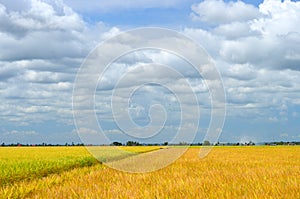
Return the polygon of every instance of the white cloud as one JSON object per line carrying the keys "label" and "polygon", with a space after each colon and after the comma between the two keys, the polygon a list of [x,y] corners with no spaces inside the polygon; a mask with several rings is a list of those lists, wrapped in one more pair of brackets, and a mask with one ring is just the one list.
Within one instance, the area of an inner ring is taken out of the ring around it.
{"label": "white cloud", "polygon": [[244,37],[254,36],[259,35],[259,32],[250,28],[249,22],[231,22],[233,23],[223,24],[221,25],[216,27],[212,32],[217,35],[224,37],[225,37],[228,39],[236,39]]}
{"label": "white cloud", "polygon": [[29,32],[41,30],[48,31],[54,30],[67,31],[71,30],[75,31],[79,31],[84,28],[84,22],[79,15],[74,12],[70,7],[68,7],[62,3],[58,3],[56,0],[57,9],[53,6],[39,0],[31,0],[29,9],[27,9],[17,12],[7,10],[5,6],[0,4],[0,12],[1,18],[0,22],[1,26],[1,31],[18,36],[25,36]]}
{"label": "white cloud", "polygon": [[194,19],[200,20],[208,24],[210,28],[202,29],[188,28],[184,29],[184,33],[193,38],[201,44],[215,60],[216,65],[222,74],[227,95],[228,108],[228,116],[234,116],[257,119],[262,119],[265,121],[276,121],[287,122],[289,109],[281,110],[282,105],[290,106],[299,104],[299,93],[300,83],[299,76],[300,64],[299,60],[300,44],[300,26],[299,22],[300,14],[300,2],[284,1],[270,1],[266,0],[257,8],[242,2],[206,1],[192,6]]}
{"label": "white cloud", "polygon": [[86,56],[89,51],[101,40],[118,33],[118,29],[114,27],[106,27],[103,23],[99,22],[94,25],[90,25],[85,22],[82,17],[61,1],[56,1],[49,3],[39,0],[31,0],[27,2],[27,7],[22,10],[15,11],[8,9],[0,3],[0,43],[1,47],[0,52],[0,59],[9,61],[37,59],[48,59],[79,58]]}
{"label": "white cloud", "polygon": [[252,29],[256,29],[266,35],[285,35],[292,32],[299,32],[300,27],[299,26],[299,22],[300,12],[299,14],[300,6],[300,2],[294,2],[289,0],[281,1],[266,0],[261,4],[259,6],[259,11],[266,16],[253,21]]}
{"label": "white cloud", "polygon": [[222,74],[227,77],[233,78],[239,80],[251,80],[256,78],[258,74],[256,73],[258,72],[257,69],[255,69],[253,65],[247,64],[232,64],[234,65],[224,66],[225,69],[220,69],[224,71],[223,72]]}
{"label": "white cloud", "polygon": [[72,107],[72,93],[73,83],[78,68],[90,49],[103,39],[118,33],[118,29],[113,27],[107,27],[101,22],[91,25],[87,24],[82,17],[61,1],[24,0],[20,2],[19,6],[15,6],[8,1],[2,0],[0,4],[0,76],[1,102],[0,109],[2,112],[1,116],[4,121],[14,122],[19,124],[31,122],[32,123],[51,120],[59,120],[65,122],[69,125],[72,118],[71,105]]}
{"label": "white cloud", "polygon": [[107,32],[103,33],[102,38],[102,40],[106,40],[115,36],[118,34],[122,33],[121,32],[118,28],[114,27],[112,28]]}
{"label": "white cloud", "polygon": [[[258,67],[282,69],[289,68],[295,70],[299,70],[300,32],[299,25],[300,11],[300,2],[284,1],[285,2],[275,1],[265,1],[257,8],[239,1],[226,3],[222,1],[205,1],[201,3],[193,6],[193,10],[204,16],[203,20],[212,21],[214,18],[217,25],[210,31],[187,29],[184,32],[192,37],[197,39],[208,51],[215,58],[219,58],[230,63],[241,64],[245,64],[249,63]],[[246,17],[249,13],[253,13],[254,17]],[[214,7],[212,12],[208,7]],[[238,9],[238,13],[233,11]],[[251,8],[255,11],[250,12]],[[220,22],[216,19],[222,19]]]}
{"label": "white cloud", "polygon": [[211,24],[221,24],[233,22],[241,22],[250,20],[256,18],[260,16],[259,10],[252,5],[248,4],[246,4],[241,1],[225,3],[223,0],[204,0],[204,1],[198,4],[196,4],[192,6],[192,10],[194,11],[192,14],[192,18],[195,20],[199,20],[210,23]]}

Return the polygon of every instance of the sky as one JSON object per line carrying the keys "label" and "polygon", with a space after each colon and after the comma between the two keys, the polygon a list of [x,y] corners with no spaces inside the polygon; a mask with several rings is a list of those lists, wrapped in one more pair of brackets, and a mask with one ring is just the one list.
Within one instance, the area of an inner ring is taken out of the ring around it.
{"label": "sky", "polygon": [[[144,27],[155,27],[171,29],[178,32],[203,47],[212,59],[216,69],[221,77],[226,97],[226,113],[224,125],[218,138],[219,142],[255,142],[300,140],[300,2],[294,1],[267,0],[263,1],[182,0],[136,0],[128,1],[112,0],[108,1],[44,0],[20,0],[17,4],[9,0],[0,0],[0,143],[57,143],[84,142],[78,132],[89,134],[100,133],[87,127],[76,128],[72,107],[73,91],[77,73],[91,51],[102,43],[124,31]],[[163,50],[144,49],[123,55],[112,64],[98,83],[94,98],[95,113],[102,130],[111,142],[116,141],[137,140],[141,142],[171,142],[179,127],[187,133],[197,128],[194,142],[202,142],[209,126],[212,116],[211,94],[204,76],[195,75],[195,71],[188,63],[178,56]],[[116,119],[125,117],[119,110],[127,109],[131,120],[123,120],[126,124],[131,122],[136,129],[132,134],[125,135]],[[121,83],[120,95],[116,97],[116,111],[112,110],[111,97],[114,91],[114,86],[124,74],[128,74],[127,81]],[[183,74],[186,81],[169,72],[161,65],[167,65]],[[132,82],[140,85],[129,97],[123,93],[133,88]],[[184,95],[190,88],[197,97],[197,101],[192,101],[189,95]],[[196,108],[200,108],[200,118],[192,114]],[[154,136],[152,131],[158,127],[164,128]],[[162,81],[164,86],[150,82],[155,80]],[[182,111],[187,112],[186,120],[182,120]],[[150,79],[148,84],[140,83],[145,79]],[[162,116],[166,116],[165,123],[161,123]],[[183,96],[182,100],[178,102],[178,96]],[[118,49],[109,49],[109,53]],[[94,139],[96,144],[102,141]]]}

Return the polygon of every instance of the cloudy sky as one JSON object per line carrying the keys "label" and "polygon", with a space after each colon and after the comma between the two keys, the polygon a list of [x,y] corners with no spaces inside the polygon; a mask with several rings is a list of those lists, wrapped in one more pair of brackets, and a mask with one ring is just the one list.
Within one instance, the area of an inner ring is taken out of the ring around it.
{"label": "cloudy sky", "polygon": [[[158,27],[171,29],[179,32],[192,39],[204,48],[211,57],[222,78],[226,97],[226,119],[219,141],[224,142],[243,142],[251,140],[255,142],[287,140],[300,140],[300,2],[295,1],[259,0],[232,1],[214,0],[189,0],[185,1],[175,0],[136,0],[128,1],[112,0],[108,1],[44,0],[21,0],[16,3],[9,0],[0,0],[0,143],[39,143],[43,142],[52,143],[81,142],[74,124],[72,108],[72,100],[73,88],[77,72],[88,54],[100,43],[124,31],[141,27]],[[133,138],[123,133],[115,120],[123,116],[118,111],[126,105],[134,127],[145,127],[149,123],[155,126],[164,126],[163,131],[154,137],[151,133],[151,125],[148,132],[137,132],[130,135],[152,138],[147,140],[140,139],[141,142],[162,142],[171,140],[179,126],[187,133],[198,127],[195,142],[202,142],[211,118],[211,94],[203,78],[195,75],[192,67],[177,55],[160,50],[143,50],[126,54],[111,64],[97,87],[95,95],[95,110],[99,124],[111,141],[125,141]],[[113,114],[110,98],[116,83],[123,74],[128,74],[116,99],[117,109]],[[199,127],[192,122],[193,114],[188,115],[186,122],[180,121],[181,110],[192,113],[196,106],[200,107]],[[176,95],[183,95],[188,89],[189,85],[197,96],[197,103],[193,103],[188,96],[179,102]],[[183,74],[188,84],[181,78],[168,72],[162,65],[168,65]],[[160,79],[165,86],[153,84],[142,85],[141,79]],[[128,99],[123,92],[132,89],[133,82],[141,85]],[[149,113],[167,117],[164,124],[160,123],[160,117],[149,118]],[[81,127],[80,132],[94,134],[93,129]],[[175,94],[167,88],[172,85],[175,90]],[[157,104],[165,108],[152,109]]]}

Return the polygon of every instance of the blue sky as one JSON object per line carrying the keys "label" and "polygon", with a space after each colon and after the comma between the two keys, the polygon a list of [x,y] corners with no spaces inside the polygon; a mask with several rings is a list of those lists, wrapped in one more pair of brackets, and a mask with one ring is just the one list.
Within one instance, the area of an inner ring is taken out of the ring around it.
{"label": "blue sky", "polygon": [[[92,1],[60,0],[21,0],[17,5],[8,0],[0,0],[0,142],[12,143],[52,143],[81,142],[74,124],[72,110],[72,91],[77,72],[88,53],[101,42],[115,35],[133,28],[155,26],[175,30],[191,38],[205,49],[213,59],[217,69],[222,77],[226,96],[226,105],[227,111],[225,123],[219,141],[227,142],[300,140],[300,8],[300,2],[271,0],[259,1],[245,1],[189,0],[185,1],[175,0]],[[114,121],[106,97],[110,96],[112,91],[109,85],[129,68],[156,62],[170,65],[179,70],[184,72],[193,88],[202,90],[197,96],[202,110],[199,129],[195,142],[202,142],[210,120],[209,92],[200,78],[188,77],[194,72],[177,57],[161,51],[147,51],[134,53],[118,60],[106,74],[107,89],[97,89],[95,107],[99,122],[108,137],[113,141],[124,141],[134,138],[123,135]],[[180,123],[177,115],[180,107],[187,110],[196,106],[188,103],[178,104],[170,92],[163,88],[152,89],[156,85],[149,85],[141,88],[132,98],[129,105],[131,117],[136,124],[143,126],[150,122],[148,108],[155,103],[163,105],[169,118],[166,123],[165,132],[148,140],[137,139],[142,142],[160,142],[169,141],[180,124],[188,132],[193,125]],[[138,73],[134,79],[147,78],[151,71],[146,69],[142,73]],[[179,93],[184,93],[184,89],[177,88]],[[182,84],[176,80],[174,86]],[[164,74],[162,70],[154,72]]]}

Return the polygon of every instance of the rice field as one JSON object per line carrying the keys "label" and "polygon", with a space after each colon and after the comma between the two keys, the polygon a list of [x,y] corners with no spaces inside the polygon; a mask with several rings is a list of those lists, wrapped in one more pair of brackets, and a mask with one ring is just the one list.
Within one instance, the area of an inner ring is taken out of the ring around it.
{"label": "rice field", "polygon": [[0,186],[14,183],[20,181],[28,180],[45,177],[51,174],[59,173],[70,170],[75,168],[86,167],[104,162],[120,159],[130,156],[142,153],[159,149],[159,147],[120,147],[120,151],[113,147],[88,147],[91,151],[95,150],[99,151],[99,155],[96,159],[90,154],[86,148],[82,147],[0,147]]}
{"label": "rice field", "polygon": [[[300,198],[300,146],[259,146],[245,147],[214,147],[210,154],[203,159],[199,158],[199,147],[190,147],[183,156],[167,167],[154,172],[134,174],[115,170],[95,160],[84,147],[54,147],[50,148],[44,147],[37,148],[31,147],[0,148],[0,168],[1,175],[0,198]],[[159,148],[125,147],[124,151],[135,154],[155,150]],[[102,158],[111,151],[109,147],[98,147],[97,150],[103,151]],[[114,156],[118,160],[125,155],[121,153]]]}

